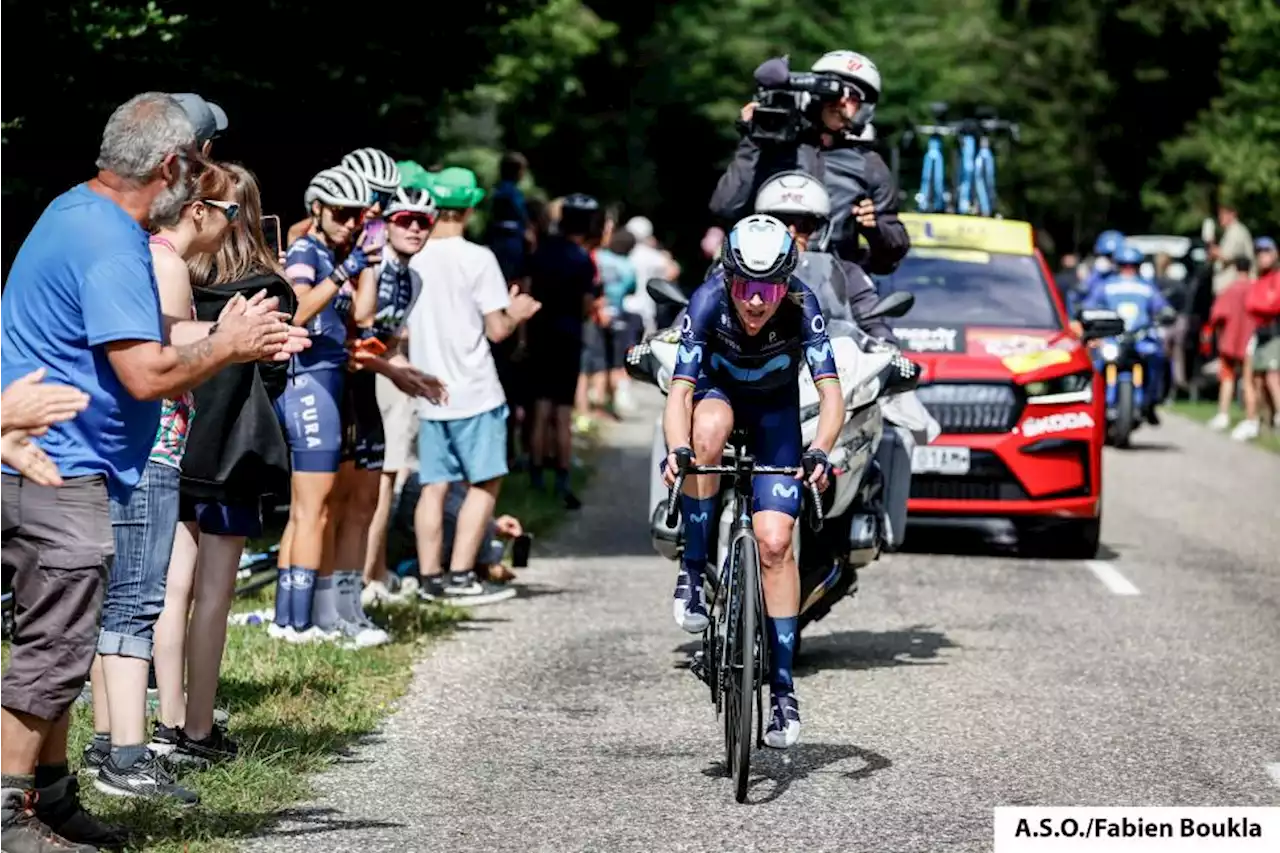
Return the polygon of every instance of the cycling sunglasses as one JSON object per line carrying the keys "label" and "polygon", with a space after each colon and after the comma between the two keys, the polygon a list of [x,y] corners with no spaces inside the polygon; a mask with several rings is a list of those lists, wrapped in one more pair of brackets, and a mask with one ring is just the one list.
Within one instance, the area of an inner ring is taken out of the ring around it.
{"label": "cycling sunglasses", "polygon": [[330,206],[329,210],[334,221],[339,224],[345,224],[362,218],[366,210],[365,208],[351,207],[342,207]]}
{"label": "cycling sunglasses", "polygon": [[407,211],[402,211],[394,214],[389,217],[389,221],[399,227],[408,228],[417,223],[421,229],[428,230],[432,227],[432,218],[423,213]]}
{"label": "cycling sunglasses", "polygon": [[224,214],[229,222],[235,222],[241,206],[237,203],[211,199],[200,199],[201,204],[220,209]]}
{"label": "cycling sunglasses", "polygon": [[758,281],[739,278],[735,278],[731,281],[730,288],[733,299],[748,303],[757,295],[765,304],[773,304],[781,302],[788,292],[789,284],[783,283]]}

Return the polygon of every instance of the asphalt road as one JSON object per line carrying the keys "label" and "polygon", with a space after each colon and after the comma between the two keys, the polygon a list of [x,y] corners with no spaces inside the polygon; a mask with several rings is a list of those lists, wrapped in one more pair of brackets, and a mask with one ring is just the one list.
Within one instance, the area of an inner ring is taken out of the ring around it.
{"label": "asphalt road", "polygon": [[1169,418],[1161,429],[1140,431],[1134,450],[1106,455],[1104,550],[1099,561],[1033,561],[981,536],[930,530],[913,531],[913,552],[890,556],[863,574],[861,592],[808,632],[796,679],[804,721],[802,742],[788,753],[756,752],[748,804],[738,806],[720,769],[720,731],[702,685],[680,666],[690,645],[669,617],[674,566],[652,555],[643,524],[649,420],[618,426],[581,516],[552,542],[538,544],[521,599],[476,611],[476,620],[420,663],[411,691],[383,730],[319,780],[321,797],[249,847],[261,851],[745,851],[986,851],[992,845],[992,808],[997,805],[1280,806],[1280,458],[1230,441],[1189,422]]}

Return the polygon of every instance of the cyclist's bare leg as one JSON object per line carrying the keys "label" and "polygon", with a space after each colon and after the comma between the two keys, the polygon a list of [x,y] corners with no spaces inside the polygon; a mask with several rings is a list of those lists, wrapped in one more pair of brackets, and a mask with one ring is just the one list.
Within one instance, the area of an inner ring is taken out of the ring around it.
{"label": "cyclist's bare leg", "polygon": [[799,738],[799,717],[792,678],[792,665],[798,630],[798,617],[800,590],[799,573],[792,544],[796,520],[787,513],[775,510],[760,510],[753,515],[753,525],[759,546],[766,614],[765,626],[770,648],[770,687],[774,708],[765,740],[770,747],[785,748],[794,744]]}
{"label": "cyclist's bare leg", "polygon": [[[699,633],[707,627],[708,619],[701,590],[706,564],[711,556],[709,552],[710,533],[716,521],[716,498],[720,477],[713,475],[686,477],[681,502],[685,541],[681,572],[678,579],[673,606],[674,621],[684,630],[691,633]],[[721,461],[725,444],[733,429],[733,410],[723,399],[708,397],[695,403],[693,408],[691,437],[696,464],[715,465]]]}

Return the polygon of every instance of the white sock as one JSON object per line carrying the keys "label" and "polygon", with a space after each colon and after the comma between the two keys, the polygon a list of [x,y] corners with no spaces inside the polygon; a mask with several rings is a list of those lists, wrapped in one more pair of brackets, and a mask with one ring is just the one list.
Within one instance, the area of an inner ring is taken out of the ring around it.
{"label": "white sock", "polygon": [[312,610],[312,620],[315,625],[323,630],[331,630],[341,618],[337,606],[338,597],[334,577],[317,577]]}
{"label": "white sock", "polygon": [[335,580],[338,593],[337,609],[339,613],[344,620],[355,622],[359,621],[359,617],[362,613],[359,596],[360,571],[336,571]]}

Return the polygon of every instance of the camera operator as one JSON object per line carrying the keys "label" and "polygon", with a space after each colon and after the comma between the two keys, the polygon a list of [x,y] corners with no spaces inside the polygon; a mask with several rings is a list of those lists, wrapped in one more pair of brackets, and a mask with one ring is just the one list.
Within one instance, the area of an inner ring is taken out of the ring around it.
{"label": "camera operator", "polygon": [[[786,57],[770,59],[756,69],[755,78],[760,87],[757,98],[743,108],[738,127],[743,136],[733,160],[718,184],[709,206],[713,214],[731,223],[752,212],[753,200],[764,182],[777,173],[799,170],[817,177],[827,188],[832,204],[832,250],[874,274],[891,273],[909,249],[909,239],[897,216],[897,193],[888,167],[867,141],[867,128],[880,94],[881,78],[871,59],[851,51],[832,51],[819,58],[809,73],[791,73]],[[866,240],[866,246],[859,246],[859,235]]]}

